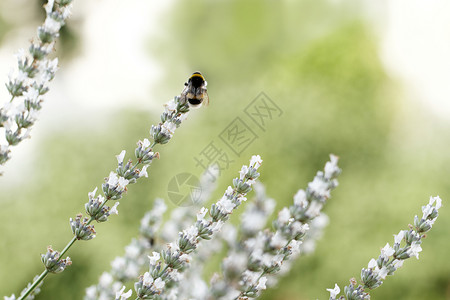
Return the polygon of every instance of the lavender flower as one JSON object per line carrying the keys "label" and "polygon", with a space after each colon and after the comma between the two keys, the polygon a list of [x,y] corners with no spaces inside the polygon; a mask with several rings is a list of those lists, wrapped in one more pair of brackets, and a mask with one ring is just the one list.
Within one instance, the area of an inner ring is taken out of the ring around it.
{"label": "lavender flower", "polygon": [[[162,235],[158,238],[158,231],[161,226],[163,215],[167,208],[163,199],[156,199],[152,210],[148,211],[141,220],[140,235],[137,239],[133,239],[131,243],[125,247],[125,255],[115,258],[111,264],[112,268],[111,271],[103,273],[98,284],[87,288],[84,300],[109,299],[115,294],[122,285],[133,280],[139,275],[139,271],[147,264],[149,251],[161,251],[165,244],[171,240],[176,238],[179,231],[183,230],[183,224],[187,226],[196,215],[198,209],[197,205],[185,207],[179,207],[173,210],[170,218],[165,224]],[[217,166],[211,166],[204,172],[200,178],[201,197],[193,204],[201,204],[210,198],[211,193],[215,189],[218,172]],[[117,156],[119,161],[123,161],[123,154]],[[95,196],[95,191],[90,194],[90,199]],[[151,261],[157,256],[153,255]],[[201,257],[206,257],[203,252]],[[202,264],[196,264],[198,268]],[[187,278],[181,282],[185,283]],[[193,290],[190,285],[189,290]]]}
{"label": "lavender flower", "polygon": [[88,193],[89,201],[85,204],[85,208],[88,215],[95,219],[98,222],[103,222],[107,221],[109,216],[112,214],[118,214],[117,206],[120,204],[117,201],[112,207],[104,206],[105,202],[105,198],[101,195],[95,196],[97,191],[96,187],[93,192]]}
{"label": "lavender flower", "polygon": [[393,275],[396,270],[402,266],[405,260],[411,257],[415,257],[419,260],[419,254],[422,250],[421,246],[422,240],[427,232],[431,229],[438,216],[438,211],[442,205],[442,200],[438,197],[430,197],[429,203],[422,207],[422,217],[420,218],[416,215],[414,219],[414,225],[410,225],[410,230],[402,230],[396,235],[394,235],[394,243],[392,247],[388,242],[381,250],[381,253],[377,259],[372,258],[368,263],[368,267],[361,270],[361,284],[358,285],[356,279],[351,279],[349,285],[344,288],[344,295],[336,298],[340,292],[339,288],[336,283],[334,290],[327,289],[330,293],[330,300],[341,299],[346,299],[350,300],[357,299],[370,299],[370,294],[365,290],[380,287],[388,275]]}
{"label": "lavender flower", "polygon": [[56,251],[53,250],[51,246],[50,245],[47,249],[47,253],[41,255],[41,259],[47,270],[52,273],[59,273],[63,271],[67,266],[71,265],[71,261],[69,257],[65,259],[60,259],[60,253]]}
{"label": "lavender flower", "polygon": [[220,230],[222,226],[234,209],[236,209],[242,202],[246,200],[245,195],[251,190],[251,186],[259,176],[257,170],[263,162],[259,156],[253,156],[250,162],[249,166],[243,166],[239,177],[233,180],[234,189],[230,186],[221,199],[211,206],[209,213],[209,219],[204,219],[208,210],[203,207],[197,215],[197,222],[179,233],[179,237],[176,243],[172,243],[167,246],[166,250],[160,251],[161,259],[157,260],[151,260],[149,271],[139,278],[139,281],[135,283],[135,290],[139,299],[156,299],[169,291],[172,285],[176,284],[179,274],[184,272],[187,268],[191,258],[190,254],[197,249],[199,242],[204,239],[210,240],[214,233]]}
{"label": "lavender flower", "polygon": [[211,298],[216,297],[223,299],[245,299],[257,297],[266,286],[268,275],[274,275],[280,272],[283,262],[293,258],[299,253],[300,246],[313,220],[320,215],[320,210],[330,196],[330,191],[338,185],[336,177],[342,172],[337,165],[338,158],[330,154],[330,161],[325,164],[324,172],[319,171],[312,182],[308,184],[306,191],[299,190],[294,197],[294,204],[288,208],[286,207],[279,211],[277,220],[273,224],[275,232],[268,229],[261,231],[257,234],[246,239],[244,247],[237,247],[230,252],[223,264],[223,279],[216,275],[211,283]]}
{"label": "lavender flower", "polygon": [[[41,108],[42,96],[49,91],[48,83],[54,78],[58,63],[58,59],[49,60],[48,56],[54,49],[55,41],[59,35],[59,30],[65,23],[70,14],[72,0],[51,0],[45,5],[46,17],[44,24],[38,28],[37,32],[38,36],[38,40],[32,42],[27,54],[22,48],[17,52],[18,69],[16,73],[11,72],[6,86],[11,96],[10,101],[4,104],[0,109],[0,127],[4,127],[5,137],[7,144],[0,145],[0,165],[4,165],[9,158],[10,146],[15,146],[25,139],[30,137],[30,132],[31,128],[37,119],[38,113]],[[18,101],[14,101],[16,97]]]}
{"label": "lavender flower", "polygon": [[[116,156],[118,164],[116,172],[111,171],[105,182],[102,186],[103,196],[95,196],[97,189],[96,187],[93,192],[88,194],[89,200],[85,205],[86,211],[91,218],[83,218],[81,214],[77,215],[75,219],[70,219],[71,228],[74,236],[62,251],[60,255],[64,255],[77,240],[89,240],[95,237],[95,231],[93,225],[89,225],[92,221],[103,222],[113,213],[118,214],[117,208],[118,202],[111,208],[105,206],[106,202],[121,199],[127,190],[127,185],[134,183],[140,178],[148,176],[147,169],[154,158],[159,158],[159,154],[153,152],[153,147],[157,144],[163,144],[168,142],[173,135],[167,136],[164,132],[158,131],[153,124],[150,133],[153,140],[152,144],[147,138],[142,141],[138,141],[135,153],[137,161],[134,163],[130,160],[124,165],[125,151]],[[189,110],[189,104],[178,95],[166,105],[166,108],[161,117],[162,122],[171,122],[178,128],[184,119],[185,120]],[[41,275],[31,286],[21,299],[25,299],[33,290],[46,276],[48,272],[46,269]],[[160,123],[157,127],[161,127],[164,123]],[[140,169],[136,168],[140,165],[144,165]],[[115,263],[120,264],[121,260]],[[150,280],[147,275],[146,279]]]}
{"label": "lavender flower", "polygon": [[115,300],[125,300],[132,296],[132,289],[128,290],[128,292],[124,293],[125,287],[124,285],[121,290],[117,292],[115,296],[116,296]]}
{"label": "lavender flower", "polygon": [[[120,257],[116,257],[111,264],[111,271],[103,273],[100,278],[99,283],[86,289],[86,294],[83,300],[111,299],[115,293],[118,293],[118,289],[124,284],[133,280],[138,276],[141,269],[148,262],[148,254],[151,249],[158,249],[160,245],[155,243],[157,232],[162,223],[162,217],[167,208],[163,199],[156,199],[152,210],[145,214],[141,221],[140,232],[140,237],[133,239],[131,243],[125,247],[125,254]],[[125,295],[132,295],[128,291]]]}
{"label": "lavender flower", "polygon": [[[191,257],[190,266],[190,272],[177,273],[177,284],[174,284],[168,293],[161,296],[164,299],[179,299],[182,294],[184,299],[205,299],[208,289],[208,287],[202,276],[204,266],[214,253],[220,252],[222,245],[223,235],[227,230],[227,225],[231,226],[227,222],[217,234],[216,238],[212,239],[207,243],[199,243],[196,251],[196,255]],[[167,243],[172,240],[174,240],[178,237],[178,233],[191,225],[193,219],[202,219],[207,213],[207,209],[200,209],[199,205],[203,204],[210,199],[211,194],[217,186],[216,181],[219,174],[219,169],[217,165],[212,165],[207,168],[200,178],[200,182],[199,189],[202,191],[199,197],[196,198],[192,206],[174,208],[171,214],[171,218],[164,224],[162,235],[163,240]]]}
{"label": "lavender flower", "polygon": [[[239,229],[230,224],[223,228],[221,237],[226,243],[229,249],[227,255],[222,264],[223,277],[216,273],[212,277],[210,282],[211,286],[208,290],[205,299],[231,299],[239,295],[239,291],[233,288],[238,285],[241,275],[246,269],[249,254],[245,248],[246,241],[257,236],[259,232],[265,228],[268,219],[275,207],[275,200],[267,197],[263,184],[256,182],[254,185],[255,195],[254,200],[247,204],[244,212],[241,217],[241,221]],[[202,299],[200,296],[194,299]]]}
{"label": "lavender flower", "polygon": [[264,228],[270,215],[272,214],[275,207],[275,200],[267,197],[265,192],[265,188],[263,184],[257,181],[254,186],[255,194],[256,196],[253,202],[248,203],[246,209],[243,214],[241,218],[241,224],[240,229],[242,236],[241,240],[246,240],[250,237],[253,237],[260,231]]}
{"label": "lavender flower", "polygon": [[78,214],[74,221],[71,217],[70,219],[70,223],[72,231],[75,236],[78,240],[89,240],[95,238],[96,234],[95,230],[93,225],[89,225],[89,219],[85,217],[85,218],[82,219],[82,214]]}

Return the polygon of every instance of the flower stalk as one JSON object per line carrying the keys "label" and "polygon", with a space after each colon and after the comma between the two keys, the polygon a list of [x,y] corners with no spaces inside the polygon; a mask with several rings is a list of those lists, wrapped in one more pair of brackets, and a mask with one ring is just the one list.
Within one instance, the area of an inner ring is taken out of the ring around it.
{"label": "flower stalk", "polygon": [[[251,191],[251,187],[259,176],[258,169],[262,162],[260,156],[253,156],[248,166],[244,165],[240,172],[240,177],[233,179],[233,187],[229,186],[221,199],[212,205],[209,211],[204,207],[197,213],[197,222],[179,233],[179,237],[176,243],[171,243],[167,245],[166,249],[159,252],[153,252],[153,255],[149,257],[150,261],[150,266],[149,271],[139,277],[139,281],[135,283],[136,299],[159,299],[163,294],[167,294],[173,286],[177,285],[179,275],[187,270],[191,258],[190,254],[196,250],[201,240],[210,240],[216,232],[220,230],[231,214],[244,201],[246,201],[246,194]],[[208,218],[204,217],[209,214]]]}
{"label": "flower stalk", "polygon": [[6,87],[12,98],[0,108],[0,128],[3,128],[5,136],[6,144],[0,144],[0,165],[4,165],[10,158],[11,147],[17,145],[25,139],[30,137],[30,131],[37,119],[38,113],[42,107],[42,96],[49,91],[48,84],[54,78],[58,65],[58,58],[52,60],[47,57],[53,50],[61,28],[65,24],[65,20],[70,16],[71,5],[72,0],[50,0],[44,6],[46,13],[46,18],[44,23],[38,27],[37,33],[38,39],[32,42],[27,54],[22,48],[17,54],[18,66],[17,75],[11,72]]}
{"label": "flower stalk", "polygon": [[[330,193],[338,184],[337,177],[341,173],[341,169],[337,165],[338,157],[330,154],[330,161],[326,163],[324,171],[319,171],[312,182],[309,183],[306,190],[299,190],[294,197],[294,204],[279,211],[278,217],[273,224],[275,231],[268,229],[258,232],[257,236],[249,239],[245,243],[244,270],[241,272],[228,272],[226,263],[223,264],[225,276],[239,274],[237,278],[230,277],[224,280],[234,283],[235,290],[229,288],[225,291],[219,292],[229,294],[224,299],[231,296],[234,299],[242,300],[257,297],[265,289],[268,279],[267,275],[275,275],[280,272],[283,262],[291,259],[299,253],[301,244],[305,236],[309,229],[309,225],[315,218],[319,216],[322,208],[330,197]],[[233,260],[233,253],[224,260],[224,262],[229,262]],[[217,286],[229,286],[229,284],[221,284],[217,285],[218,278],[216,275],[215,282]]]}
{"label": "flower stalk", "polygon": [[424,234],[431,229],[438,216],[438,211],[442,205],[442,200],[437,196],[435,197],[430,197],[429,203],[422,207],[422,217],[415,216],[413,225],[409,225],[409,230],[402,230],[396,235],[394,235],[394,243],[392,247],[388,242],[381,250],[381,253],[377,259],[372,258],[368,263],[368,267],[361,270],[361,284],[359,284],[355,278],[350,279],[350,284],[344,287],[344,295],[338,297],[340,289],[336,283],[334,289],[327,289],[330,293],[330,300],[345,300],[362,300],[371,299],[367,290],[371,290],[377,288],[382,285],[387,276],[393,275],[396,270],[403,266],[404,261],[412,257],[419,259],[419,254],[422,250],[421,246],[422,240],[426,235]]}
{"label": "flower stalk", "polygon": [[44,264],[47,272],[44,271],[41,275],[27,290],[19,299],[22,300],[32,293],[33,289],[50,273],[58,273],[63,271],[71,262],[69,257],[63,260],[61,258],[73,245],[78,240],[89,240],[95,238],[96,233],[93,225],[90,225],[95,219],[98,223],[107,221],[110,214],[118,214],[117,206],[120,202],[117,202],[111,207],[106,206],[108,201],[115,201],[121,199],[127,190],[127,185],[135,183],[142,177],[148,177],[147,169],[154,158],[159,158],[159,153],[153,151],[153,147],[158,144],[167,144],[173,136],[174,132],[186,118],[189,112],[190,107],[183,94],[176,97],[165,105],[165,110],[161,116],[162,122],[155,126],[151,125],[150,134],[151,142],[146,138],[142,141],[138,141],[135,151],[136,162],[133,164],[133,160],[124,163],[125,154],[124,150],[116,156],[118,164],[115,172],[111,171],[102,186],[103,195],[97,195],[97,188],[88,194],[89,201],[85,205],[86,214],[91,218],[78,214],[75,219],[70,218],[70,225],[74,236],[67,244],[61,253],[55,251],[49,247],[47,253],[42,255]]}

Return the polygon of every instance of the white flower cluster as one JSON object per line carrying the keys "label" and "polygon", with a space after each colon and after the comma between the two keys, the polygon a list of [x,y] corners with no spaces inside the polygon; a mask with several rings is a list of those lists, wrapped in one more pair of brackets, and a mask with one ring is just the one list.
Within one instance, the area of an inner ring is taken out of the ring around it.
{"label": "white flower cluster", "polygon": [[268,218],[273,212],[275,207],[275,200],[267,197],[265,192],[265,188],[263,184],[257,182],[254,186],[256,196],[253,202],[248,203],[244,212],[241,218],[240,230],[242,235],[242,239],[245,240],[249,237],[254,237],[257,233],[265,228]]}
{"label": "white flower cluster", "polygon": [[[222,276],[215,272],[210,281],[210,288],[208,289],[206,299],[233,299],[239,295],[240,291],[237,290],[241,277],[247,268],[249,254],[245,246],[249,240],[255,238],[266,226],[267,222],[275,207],[275,200],[267,197],[264,186],[257,181],[254,186],[256,197],[246,206],[245,210],[240,219],[240,226],[236,228],[230,225],[222,231],[222,238],[226,243],[229,249],[226,257],[222,262]],[[246,273],[246,279],[252,281],[258,286],[259,280],[250,273]],[[198,297],[194,299],[203,299]]]}
{"label": "white flower cluster", "polygon": [[[180,101],[180,97],[178,95],[174,100],[170,101],[161,117],[162,122],[156,127],[152,125],[150,135],[153,140],[151,144],[148,138],[138,142],[135,150],[136,162],[133,164],[132,160],[124,161],[126,152],[122,151],[116,157],[118,165],[115,172],[111,171],[102,186],[102,191],[104,196],[100,195],[96,196],[97,188],[92,192],[88,193],[89,200],[85,205],[86,212],[91,218],[83,217],[82,214],[78,214],[75,219],[70,218],[70,225],[74,236],[61,253],[62,256],[77,240],[89,240],[95,237],[96,233],[93,225],[90,225],[94,220],[98,222],[105,222],[111,214],[118,214],[118,201],[111,207],[105,206],[108,201],[113,201],[121,199],[126,191],[129,184],[136,183],[138,179],[148,176],[147,169],[154,158],[159,158],[159,153],[153,152],[153,147],[157,144],[164,144],[168,142],[172,136],[168,136],[163,132],[161,132],[161,127],[166,121],[170,121],[178,127],[185,118],[189,110],[189,104]],[[113,264],[113,267],[118,273],[117,277],[137,277],[139,270],[139,263],[133,265],[141,253],[141,245],[139,243],[131,244],[127,251],[128,260],[119,257]],[[20,299],[23,300],[29,295],[33,295],[33,290],[46,276],[50,269],[46,266],[46,271],[26,291]],[[57,3],[67,5],[72,0],[56,0],[56,3],[51,2],[47,7],[57,6]],[[151,286],[160,286],[159,281],[156,279],[151,281]],[[130,293],[118,293],[116,297],[121,299]],[[147,275],[144,282],[149,284],[151,276]],[[94,289],[90,289],[89,294],[93,294]],[[69,264],[65,264],[60,272]],[[55,23],[48,22],[49,26]],[[244,181],[241,185],[246,186]],[[119,291],[115,288],[114,293]],[[216,224],[216,229],[220,228]],[[141,164],[142,168],[138,169]],[[191,234],[190,230],[187,234]],[[50,27],[54,29],[57,27]]]}
{"label": "white flower cluster", "polygon": [[388,242],[381,250],[381,253],[377,259],[372,258],[369,262],[367,268],[363,268],[361,272],[361,280],[362,284],[358,285],[355,279],[351,280],[349,285],[344,288],[344,295],[336,299],[340,292],[340,287],[336,284],[334,289],[327,289],[330,293],[330,300],[341,299],[371,299],[367,289],[371,290],[380,286],[388,275],[393,275],[396,270],[402,266],[405,260],[411,257],[415,257],[419,260],[419,254],[422,250],[421,245],[422,239],[425,235],[432,227],[438,216],[438,211],[442,205],[442,200],[438,197],[431,197],[429,203],[421,208],[423,214],[421,219],[416,215],[414,219],[414,225],[408,230],[402,230],[396,235],[394,235],[394,245],[390,246]]}
{"label": "white flower cluster", "polygon": [[[185,299],[206,299],[206,295],[208,291],[208,287],[202,276],[204,267],[212,256],[216,253],[219,253],[222,248],[221,236],[230,228],[226,226],[228,223],[223,226],[216,236],[207,243],[199,243],[195,255],[190,256],[189,272],[178,273],[176,278],[177,282],[162,299],[174,300],[182,298]],[[179,207],[173,210],[171,215],[171,219],[165,222],[162,235],[167,242],[177,238],[179,232],[190,226],[195,219],[199,221],[203,220],[207,213],[205,208],[200,209],[200,206],[210,199],[211,194],[217,186],[216,181],[219,174],[219,169],[217,165],[213,165],[206,169],[200,179],[200,185],[201,195],[194,202],[194,206],[183,207]]]}
{"label": "white flower cluster", "polygon": [[[153,265],[155,259],[159,259],[159,255],[156,251],[161,251],[165,244],[172,240],[177,238],[178,232],[189,226],[198,213],[198,206],[179,207],[173,210],[169,220],[165,222],[161,232],[159,232],[162,222],[163,213],[168,209],[163,199],[156,199],[152,210],[148,211],[141,220],[140,233],[140,237],[132,240],[130,244],[125,247],[125,255],[120,257],[116,257],[111,264],[112,268],[110,272],[104,272],[100,278],[99,283],[86,289],[84,300],[112,299],[115,293],[125,284],[134,280],[139,275],[139,271],[146,265],[149,258]],[[201,204],[210,198],[212,192],[215,188],[219,170],[216,166],[212,166],[203,173],[200,179],[201,198],[194,204]],[[199,280],[201,272],[195,273],[190,272],[187,278],[178,278],[181,285],[188,287],[190,292],[195,292],[199,289],[192,289],[193,284]],[[171,290],[171,295],[177,295],[176,287]],[[203,247],[198,250],[211,250],[211,247]],[[151,257],[147,255],[151,250],[154,251]],[[200,267],[202,264],[196,264],[195,267]],[[205,257],[206,252],[199,256]],[[127,292],[123,297],[130,296]]]}
{"label": "white flower cluster", "polygon": [[[158,244],[153,244],[153,254],[147,258],[150,260],[150,269],[135,285],[135,289],[140,292],[142,297],[173,300],[178,299],[233,299],[239,296],[240,292],[237,288],[245,282],[260,291],[266,288],[269,283],[274,284],[274,280],[257,272],[247,270],[250,254],[255,261],[259,256],[262,264],[267,267],[277,266],[281,268],[284,260],[281,255],[272,255],[261,250],[268,242],[262,233],[269,217],[273,211],[275,204],[273,199],[268,199],[262,185],[254,182],[254,167],[259,167],[261,161],[259,157],[254,157],[250,165],[242,168],[234,182],[235,189],[229,187],[222,198],[213,205],[218,213],[228,214],[240,203],[246,199],[244,194],[236,195],[235,190],[239,185],[241,189],[248,189],[241,181],[251,182],[254,186],[256,193],[256,200],[248,204],[241,218],[243,223],[247,222],[248,226],[241,226],[238,230],[231,224],[224,225],[220,219],[216,224],[211,224],[205,219],[209,210],[203,207],[194,214],[195,207],[179,207],[172,212],[171,219],[164,224],[163,228],[162,241]],[[227,242],[229,249],[229,254],[223,263],[224,279],[216,274],[212,277],[210,288],[201,276],[204,265],[214,253],[220,252],[223,246],[221,240]],[[90,287],[85,300],[100,298],[102,294],[112,298],[122,284],[126,283],[126,275],[122,281],[116,281],[107,288],[100,285],[96,287]],[[201,182],[208,183],[201,186],[202,190],[212,191],[213,184],[217,175],[209,170],[203,174]],[[200,244],[201,234],[205,228],[210,228],[210,232],[214,233],[221,228],[220,239],[215,238],[207,244]],[[277,232],[269,242],[272,246],[281,247],[288,241]],[[123,257],[114,261],[123,274],[130,271],[129,265]],[[169,243],[166,251],[159,250],[162,243],[175,236],[173,232],[178,229],[179,238],[177,243]],[[319,217],[310,222],[312,227],[322,228],[325,222]],[[280,213],[280,218],[289,221],[290,218],[283,209]],[[170,271],[160,276],[159,272],[165,269]],[[119,278],[114,271],[110,273],[112,277]],[[293,249],[291,258],[299,253]],[[190,225],[193,219],[197,220],[196,225]],[[304,230],[308,226],[302,226],[296,230]],[[188,262],[190,271],[184,272]],[[284,271],[288,270],[288,264],[284,263]],[[149,249],[139,255],[144,256]],[[191,255],[195,249],[197,255]],[[293,241],[290,245],[294,245],[297,241]],[[135,267],[130,274],[135,272]],[[305,205],[305,211],[309,205]],[[233,198],[239,201],[232,201]],[[239,239],[237,234],[239,229]],[[102,293],[98,292],[103,289]]]}
{"label": "white flower cluster", "polygon": [[208,209],[203,207],[197,214],[197,222],[179,233],[179,237],[176,243],[170,243],[165,250],[161,251],[160,257],[154,256],[150,260],[150,268],[135,284],[135,291],[139,299],[158,299],[165,295],[170,298],[177,299],[176,293],[170,293],[171,287],[179,282],[181,274],[188,268],[188,263],[192,260],[191,253],[196,250],[200,241],[204,239],[208,240],[212,238],[213,234],[220,230],[226,220],[228,220],[229,216],[242,202],[246,200],[245,195],[251,190],[251,186],[259,176],[258,169],[262,162],[260,156],[253,156],[248,166],[242,167],[239,177],[233,180],[233,184],[234,188],[229,187],[222,198],[212,205],[207,219]]}
{"label": "white flower cluster", "polygon": [[187,117],[189,112],[189,104],[183,101],[183,100],[179,95],[165,105],[165,112],[161,116],[161,122],[157,125],[151,127],[150,134],[156,144],[164,144],[168,142],[172,137],[175,131],[180,125]]}
{"label": "white flower cluster", "polygon": [[[152,210],[148,211],[141,220],[140,233],[140,237],[132,241],[129,245],[125,247],[125,255],[120,257],[116,257],[111,264],[112,268],[110,272],[104,272],[100,278],[99,283],[86,289],[86,294],[83,300],[109,299],[113,298],[114,293],[117,293],[120,287],[138,277],[140,271],[148,261],[148,254],[150,250],[157,251],[161,251],[163,246],[170,241],[177,238],[178,232],[182,230],[192,223],[192,219],[196,217],[198,210],[198,206],[179,207],[173,210],[169,219],[164,225],[160,234],[159,232],[162,222],[162,218],[164,213],[167,209],[163,199],[156,199]],[[201,198],[194,204],[201,204],[210,198],[212,192],[215,188],[219,170],[216,166],[210,166],[202,175],[200,179]],[[193,273],[189,273],[189,280],[194,283],[196,280],[190,277]],[[117,159],[123,162],[123,154]],[[187,280],[183,279],[181,283],[186,284]],[[157,256],[152,255],[151,262]],[[201,249],[210,249],[210,247],[205,247]],[[144,147],[149,147],[143,142]],[[188,284],[190,291],[192,286]]]}
{"label": "white flower cluster", "polygon": [[[222,277],[215,275],[211,283],[211,293],[215,298],[224,299],[245,299],[257,297],[269,282],[268,279],[272,279],[271,285],[275,283],[274,276],[266,277],[280,273],[283,262],[296,257],[299,253],[302,242],[314,219],[320,215],[320,211],[330,195],[330,191],[338,185],[336,177],[342,172],[337,165],[338,158],[331,154],[330,161],[325,164],[324,172],[318,172],[313,181],[309,183],[306,191],[299,190],[294,197],[294,203],[290,208],[285,207],[279,211],[277,219],[274,223],[275,231],[262,227],[252,232],[248,232],[244,240],[230,250],[222,265],[223,272]],[[259,223],[265,225],[265,212]],[[324,226],[318,223],[313,226]],[[248,212],[243,216],[249,216]],[[288,265],[285,270],[289,269]]]}
{"label": "white flower cluster", "polygon": [[38,28],[38,41],[33,41],[27,54],[22,48],[17,52],[18,68],[17,72],[11,71],[6,86],[11,96],[10,101],[6,102],[0,109],[0,128],[3,127],[5,140],[0,142],[0,165],[5,164],[10,157],[10,147],[18,144],[23,140],[30,137],[30,132],[31,128],[37,119],[38,113],[41,108],[42,97],[48,90],[48,83],[54,78],[58,63],[58,59],[49,59],[48,56],[54,49],[56,39],[59,35],[59,31],[70,14],[72,0],[49,0],[45,6],[46,16],[44,24]]}
{"label": "white flower cluster", "polygon": [[[152,249],[158,249],[160,244],[155,243],[156,235],[162,223],[162,219],[164,212],[168,209],[163,199],[156,199],[152,210],[148,211],[141,220],[140,233],[140,237],[132,240],[130,244],[125,247],[125,255],[120,257],[116,257],[111,264],[111,271],[102,274],[97,285],[93,285],[86,289],[86,294],[83,300],[112,299],[113,295],[118,292],[123,285],[135,279],[139,275],[140,271],[147,261],[147,253]],[[123,293],[124,289],[122,289],[121,299],[127,299],[126,296],[130,297],[132,292]],[[119,297],[116,295],[116,299]]]}

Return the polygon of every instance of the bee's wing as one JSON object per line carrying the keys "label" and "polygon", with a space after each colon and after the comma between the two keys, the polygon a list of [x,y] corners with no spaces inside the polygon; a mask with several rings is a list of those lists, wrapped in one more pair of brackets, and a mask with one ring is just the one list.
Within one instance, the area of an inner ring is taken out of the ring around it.
{"label": "bee's wing", "polygon": [[188,87],[187,83],[185,83],[185,87],[183,89],[181,93],[181,95],[186,95],[189,89],[189,85]]}
{"label": "bee's wing", "polygon": [[203,94],[203,101],[205,105],[205,106],[209,105],[209,96],[207,91],[205,90]]}

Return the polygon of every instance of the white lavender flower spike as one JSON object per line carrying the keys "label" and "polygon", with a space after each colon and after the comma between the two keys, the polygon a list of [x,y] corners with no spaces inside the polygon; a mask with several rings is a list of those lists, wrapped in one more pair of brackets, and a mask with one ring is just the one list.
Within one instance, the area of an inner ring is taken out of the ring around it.
{"label": "white lavender flower spike", "polygon": [[17,54],[18,68],[16,72],[12,71],[6,84],[7,89],[11,96],[10,100],[3,105],[0,109],[0,128],[3,127],[7,145],[0,145],[0,165],[4,165],[10,158],[9,154],[11,150],[9,146],[15,146],[25,139],[30,137],[30,131],[37,119],[38,112],[41,108],[42,96],[49,91],[48,84],[54,78],[58,63],[58,59],[49,60],[48,56],[54,49],[55,41],[59,35],[59,31],[70,14],[71,5],[72,0],[64,0],[56,1],[50,0],[45,6],[46,18],[42,26],[38,27],[37,33],[38,40],[32,41],[27,54],[24,49],[19,49]]}
{"label": "white lavender flower spike", "polygon": [[[392,247],[388,242],[382,249],[378,259],[373,258],[368,262],[368,267],[361,270],[361,284],[358,285],[356,279],[351,279],[349,285],[344,288],[344,295],[338,299],[371,299],[368,290],[374,289],[382,285],[387,276],[393,275],[396,270],[403,266],[404,261],[411,257],[415,257],[419,260],[419,254],[422,250],[421,246],[422,240],[427,232],[431,229],[438,216],[438,211],[442,204],[442,200],[438,197],[431,197],[429,203],[421,208],[423,213],[421,220],[416,214],[414,221],[414,226],[410,225],[410,230],[402,230],[396,235],[394,235],[394,243]],[[337,299],[331,297],[329,299]]]}
{"label": "white lavender flower spike", "polygon": [[[235,178],[233,181],[234,188],[229,187],[221,199],[211,206],[208,218],[205,217],[208,210],[203,207],[197,215],[195,224],[188,227],[179,233],[179,237],[176,243],[169,244],[165,250],[161,251],[159,261],[153,260],[150,265],[149,271],[139,277],[139,281],[135,283],[135,289],[138,299],[158,299],[163,295],[167,295],[170,289],[173,285],[177,285],[179,278],[179,274],[183,273],[189,266],[189,262],[192,260],[191,255],[197,248],[201,240],[210,240],[213,236],[222,226],[224,222],[228,220],[229,216],[242,202],[246,194],[251,190],[251,186],[259,176],[257,170],[263,162],[259,156],[253,156],[248,166],[244,166],[241,170],[239,178]],[[260,287],[266,282],[261,281]]]}
{"label": "white lavender flower spike", "polygon": [[[338,185],[336,177],[342,172],[337,165],[338,158],[330,154],[330,160],[325,166],[324,172],[319,171],[312,182],[308,184],[306,191],[300,190],[294,197],[294,204],[288,208],[284,208],[279,211],[277,220],[273,224],[275,232],[268,228],[249,234],[234,247],[230,248],[230,252],[222,265],[223,272],[221,276],[216,276],[212,283],[210,298],[226,299],[240,291],[231,299],[244,299],[258,297],[267,284],[272,284],[276,281],[272,278],[281,271],[282,264],[299,255],[300,246],[314,219],[319,216],[323,206],[330,195],[330,191]],[[242,261],[239,265],[231,264],[226,262],[237,262]]]}
{"label": "white lavender flower spike", "polygon": [[[70,225],[74,236],[67,244],[59,255],[64,255],[77,240],[88,240],[93,239],[96,235],[93,225],[89,225],[94,221],[101,222],[105,222],[111,214],[118,214],[117,203],[111,207],[105,206],[107,202],[121,199],[126,191],[129,184],[136,183],[138,179],[148,176],[147,168],[154,158],[159,158],[159,153],[153,152],[153,147],[158,144],[166,144],[172,137],[174,129],[171,127],[172,132],[170,136],[165,132],[154,128],[161,128],[165,122],[172,122],[178,128],[189,111],[189,105],[181,102],[179,95],[169,103],[175,103],[173,110],[163,112],[161,116],[161,121],[156,127],[152,125],[151,133],[152,143],[147,139],[138,142],[135,151],[136,161],[133,163],[131,159],[124,163],[126,152],[122,151],[116,157],[118,165],[116,171],[111,171],[108,177],[105,178],[105,182],[102,186],[103,195],[95,196],[97,189],[96,187],[93,192],[88,193],[89,201],[85,205],[86,212],[91,218],[83,217],[82,214],[78,214],[75,219],[70,218]],[[129,264],[120,258],[113,262],[113,268],[123,270],[122,266],[127,266],[124,272],[117,272],[116,277],[120,280],[124,280],[128,277],[136,277],[139,273],[140,264],[133,264],[135,260],[130,260]],[[20,300],[26,299],[33,291],[52,270],[46,264],[46,269],[33,283],[21,297]],[[137,242],[126,249],[135,255],[140,254],[140,244]],[[114,289],[109,291],[108,297],[114,297],[114,293],[118,292],[117,284],[115,284]],[[161,286],[160,279],[156,278],[152,281],[152,285]],[[95,295],[96,291],[94,287],[88,290],[88,295]],[[70,0],[58,0],[57,3],[65,3]],[[147,274],[146,279],[151,278]],[[141,169],[137,168],[141,165]],[[64,268],[58,270],[62,271]]]}

